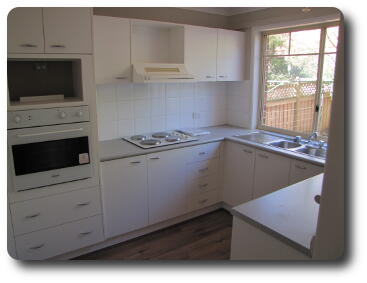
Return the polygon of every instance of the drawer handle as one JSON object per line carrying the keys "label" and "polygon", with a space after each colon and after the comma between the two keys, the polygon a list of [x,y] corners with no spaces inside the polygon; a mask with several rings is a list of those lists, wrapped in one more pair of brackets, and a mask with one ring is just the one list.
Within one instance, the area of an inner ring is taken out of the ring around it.
{"label": "drawer handle", "polygon": [[205,152],[199,152],[199,155],[205,155],[207,153]]}
{"label": "drawer handle", "polygon": [[307,167],[296,164],[295,166],[296,168],[304,170],[308,168]]}
{"label": "drawer handle", "polygon": [[37,217],[40,215],[40,212],[30,215],[25,216],[25,218],[29,219]]}
{"label": "drawer handle", "polygon": [[128,78],[129,77],[123,76],[117,76],[119,77],[115,77],[115,79],[120,80],[124,80]]}
{"label": "drawer handle", "polygon": [[252,151],[247,149],[243,149],[244,152],[251,154],[254,152]]}
{"label": "drawer handle", "polygon": [[266,158],[266,159],[270,157],[264,154],[258,154],[259,157]]}
{"label": "drawer handle", "polygon": [[52,174],[51,176],[52,178],[56,178],[60,176],[60,174]]}
{"label": "drawer handle", "polygon": [[24,43],[26,44],[20,44],[20,47],[34,48],[38,46],[34,44]]}
{"label": "drawer handle", "polygon": [[206,183],[199,186],[202,188],[204,188],[208,186],[208,183]]}
{"label": "drawer handle", "polygon": [[28,248],[31,250],[36,250],[41,248],[45,246],[44,242],[43,244],[37,245],[39,246],[35,246]]}
{"label": "drawer handle", "polygon": [[214,78],[214,76],[207,75],[206,78]]}
{"label": "drawer handle", "polygon": [[226,76],[220,75],[219,78],[224,78]]}
{"label": "drawer handle", "polygon": [[161,158],[159,157],[153,157],[149,159],[153,160],[159,160]]}
{"label": "drawer handle", "polygon": [[65,48],[66,46],[65,45],[55,44],[54,45],[50,45],[50,47],[55,48]]}
{"label": "drawer handle", "polygon": [[130,164],[140,164],[142,162],[140,161],[134,161],[130,162]]}
{"label": "drawer handle", "polygon": [[205,168],[197,170],[200,172],[204,172],[208,170],[210,168],[207,167]]}
{"label": "drawer handle", "polygon": [[86,206],[90,204],[90,201],[87,202],[79,203],[78,202],[77,206]]}
{"label": "drawer handle", "polygon": [[209,199],[208,198],[200,201],[198,202],[201,204],[202,204],[206,203]]}
{"label": "drawer handle", "polygon": [[88,235],[92,233],[92,231],[87,231],[85,232],[78,233],[82,236]]}

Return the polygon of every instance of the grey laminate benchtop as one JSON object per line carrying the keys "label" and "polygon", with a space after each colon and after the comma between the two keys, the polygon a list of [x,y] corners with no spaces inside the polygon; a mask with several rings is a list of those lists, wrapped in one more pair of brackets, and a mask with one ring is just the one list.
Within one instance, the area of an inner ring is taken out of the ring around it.
{"label": "grey laminate benchtop", "polygon": [[311,241],[316,232],[319,209],[319,205],[315,202],[314,197],[321,194],[323,177],[323,173],[308,179],[279,190],[254,200],[247,202],[232,209],[232,214],[242,220],[254,225],[268,233],[282,240],[287,242],[294,247],[309,255],[311,251]]}
{"label": "grey laminate benchtop", "polygon": [[234,142],[252,146],[264,150],[277,153],[289,157],[309,162],[318,165],[323,166],[325,162],[322,159],[316,158],[299,153],[291,152],[283,149],[244,140],[234,137],[236,135],[242,135],[258,131],[259,130],[253,130],[242,128],[225,125],[216,126],[201,128],[209,131],[210,135],[199,136],[199,140],[191,142],[169,145],[171,146],[165,146],[147,149],[143,149],[120,138],[111,140],[103,141],[99,142],[100,148],[100,161],[105,161],[141,155],[169,150],[179,148],[197,145],[212,142],[221,141],[225,139]]}

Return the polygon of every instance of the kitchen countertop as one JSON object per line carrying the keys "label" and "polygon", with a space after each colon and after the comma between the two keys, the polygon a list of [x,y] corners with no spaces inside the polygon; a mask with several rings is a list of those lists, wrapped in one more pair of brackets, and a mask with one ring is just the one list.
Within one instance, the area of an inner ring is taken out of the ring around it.
{"label": "kitchen countertop", "polygon": [[316,232],[319,209],[319,205],[315,202],[314,197],[321,194],[323,177],[323,173],[308,179],[279,190],[259,198],[232,208],[232,214],[237,217],[255,226],[276,237],[311,257],[311,241]]}
{"label": "kitchen countertop", "polygon": [[141,155],[185,147],[207,143],[226,140],[247,145],[253,146],[260,149],[280,154],[289,157],[309,162],[320,166],[324,166],[325,161],[321,159],[279,148],[259,143],[244,140],[233,136],[238,135],[242,135],[254,132],[258,132],[259,130],[253,130],[242,128],[225,125],[217,126],[201,128],[210,131],[209,135],[198,136],[199,140],[190,142],[175,144],[167,146],[145,149],[143,149],[120,138],[111,140],[103,141],[99,142],[100,148],[100,161],[105,161]]}

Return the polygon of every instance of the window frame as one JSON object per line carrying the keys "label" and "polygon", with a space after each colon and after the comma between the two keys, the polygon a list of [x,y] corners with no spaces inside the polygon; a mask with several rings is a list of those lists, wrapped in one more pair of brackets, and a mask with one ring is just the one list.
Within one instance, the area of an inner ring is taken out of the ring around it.
{"label": "window frame", "polygon": [[[259,83],[259,91],[256,129],[267,131],[293,136],[300,136],[304,138],[308,137],[308,133],[294,131],[263,125],[262,123],[264,92],[265,68],[265,62],[264,58],[266,49],[266,38],[268,35],[291,32],[317,29],[321,29],[320,34],[320,39],[319,52],[306,54],[305,55],[319,54],[318,64],[315,99],[315,108],[313,118],[313,125],[312,132],[316,132],[320,116],[321,111],[316,111],[317,105],[320,110],[320,99],[322,83],[321,84],[324,59],[325,54],[335,54],[338,52],[324,52],[326,35],[326,28],[338,26],[340,31],[340,21],[332,21],[329,22],[314,24],[282,28],[267,30],[261,32],[261,50],[260,54]],[[328,136],[320,136],[317,138],[327,140]]]}

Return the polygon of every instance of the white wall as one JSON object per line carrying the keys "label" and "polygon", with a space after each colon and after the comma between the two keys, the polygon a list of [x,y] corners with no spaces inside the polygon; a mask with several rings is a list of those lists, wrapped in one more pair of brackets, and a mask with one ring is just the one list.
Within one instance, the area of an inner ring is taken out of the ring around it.
{"label": "white wall", "polygon": [[[227,124],[227,97],[230,97],[231,111],[235,109],[237,113],[241,112],[239,103],[246,104],[245,101],[240,99],[240,87],[242,83],[228,83],[229,85],[236,84],[231,89],[231,95],[227,95],[227,82],[208,82],[204,83],[158,84],[134,84],[136,83],[97,85],[97,102],[99,137],[100,140],[107,140],[135,134],[180,128],[202,127]],[[240,118],[238,113],[235,118],[231,116],[229,121],[233,122],[233,125],[246,126],[245,118]],[[199,114],[199,118],[194,120],[193,116],[194,112]],[[247,106],[244,105],[243,115],[245,116]]]}
{"label": "white wall", "polygon": [[250,81],[241,81],[237,82],[232,82],[228,83],[227,88],[227,124],[247,128],[251,128],[252,98],[250,87]]}

